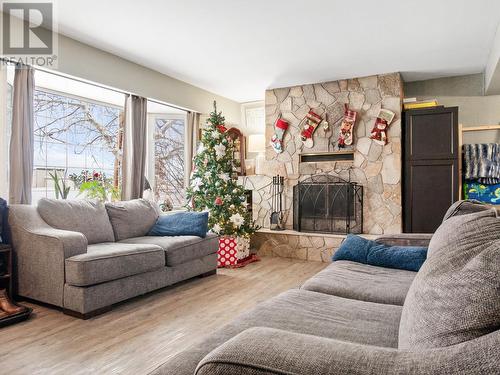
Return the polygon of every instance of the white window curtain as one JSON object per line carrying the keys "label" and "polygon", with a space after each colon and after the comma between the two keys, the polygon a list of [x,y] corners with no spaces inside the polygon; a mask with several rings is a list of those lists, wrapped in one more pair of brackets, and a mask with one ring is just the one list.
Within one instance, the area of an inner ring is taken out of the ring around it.
{"label": "white window curtain", "polygon": [[143,195],[145,181],[147,134],[147,99],[133,95],[128,95],[125,104],[125,120],[122,171],[122,189],[121,196],[122,200],[127,200],[141,198]]}
{"label": "white window curtain", "polygon": [[31,191],[32,187],[34,148],[34,117],[33,104],[34,82],[34,69],[26,65],[16,64],[13,93],[12,129],[11,133],[9,163],[9,204],[31,204],[32,196]]}

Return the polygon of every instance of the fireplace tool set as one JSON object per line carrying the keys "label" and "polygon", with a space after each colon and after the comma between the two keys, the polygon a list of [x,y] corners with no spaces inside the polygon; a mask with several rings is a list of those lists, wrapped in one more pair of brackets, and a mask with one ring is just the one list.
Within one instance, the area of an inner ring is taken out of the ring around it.
{"label": "fireplace tool set", "polygon": [[284,230],[285,228],[284,218],[283,211],[283,197],[282,199],[284,188],[284,177],[279,175],[273,176],[272,185],[271,195],[272,201],[272,211],[270,217],[270,230]]}

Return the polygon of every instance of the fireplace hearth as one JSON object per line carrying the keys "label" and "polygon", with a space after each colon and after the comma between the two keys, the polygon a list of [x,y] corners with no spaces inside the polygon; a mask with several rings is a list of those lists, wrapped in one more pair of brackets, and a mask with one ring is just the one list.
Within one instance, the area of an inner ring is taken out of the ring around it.
{"label": "fireplace hearth", "polygon": [[331,175],[316,175],[298,183],[293,190],[293,229],[300,232],[337,233],[336,234],[363,233],[363,186]]}

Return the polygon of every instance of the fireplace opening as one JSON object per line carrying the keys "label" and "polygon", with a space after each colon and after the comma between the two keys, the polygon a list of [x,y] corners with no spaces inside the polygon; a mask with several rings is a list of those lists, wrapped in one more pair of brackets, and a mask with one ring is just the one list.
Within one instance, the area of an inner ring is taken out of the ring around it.
{"label": "fireplace opening", "polygon": [[341,234],[354,233],[362,233],[363,229],[363,187],[356,183],[350,182],[334,176],[326,175],[317,175],[300,182],[293,188],[293,224],[294,230],[302,232],[335,233]]}

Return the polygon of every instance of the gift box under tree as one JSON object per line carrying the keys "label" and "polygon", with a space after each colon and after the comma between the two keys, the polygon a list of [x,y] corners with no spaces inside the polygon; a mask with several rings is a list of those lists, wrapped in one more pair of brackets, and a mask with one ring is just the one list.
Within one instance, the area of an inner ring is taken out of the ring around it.
{"label": "gift box under tree", "polygon": [[218,268],[237,265],[236,264],[240,261],[245,259],[249,257],[249,239],[244,237],[222,236],[219,239],[218,260],[217,265]]}

